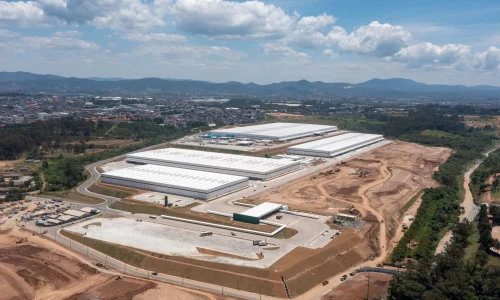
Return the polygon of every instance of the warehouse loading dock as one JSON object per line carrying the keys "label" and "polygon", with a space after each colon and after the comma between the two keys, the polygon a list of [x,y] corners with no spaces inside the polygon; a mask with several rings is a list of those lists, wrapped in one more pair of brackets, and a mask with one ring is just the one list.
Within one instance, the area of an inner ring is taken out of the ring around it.
{"label": "warehouse loading dock", "polygon": [[367,134],[359,133],[348,133],[340,135],[294,146],[287,148],[287,154],[320,157],[324,157],[326,158],[338,156],[355,150],[361,148],[383,141],[384,139],[382,135]]}
{"label": "warehouse loading dock", "polygon": [[209,152],[174,148],[169,148],[129,154],[125,157],[128,163],[141,164],[150,164],[162,166],[211,172],[247,177],[259,180],[266,180],[284,175],[300,168],[300,163],[291,161],[245,156],[230,154]]}
{"label": "warehouse loading dock", "polygon": [[246,139],[258,140],[285,141],[310,136],[325,134],[331,132],[337,131],[337,127],[335,126],[295,123],[283,123],[279,122],[277,123],[273,123],[250,126],[239,127],[227,129],[222,129],[210,131],[207,136],[214,137],[222,137]]}
{"label": "warehouse loading dock", "polygon": [[261,219],[265,218],[270,215],[282,209],[283,205],[272,203],[266,202],[261,204],[244,211],[240,213],[233,213],[233,220],[248,223],[255,224],[259,224]]}
{"label": "warehouse loading dock", "polygon": [[111,171],[102,174],[102,182],[104,183],[125,186],[168,194],[183,196],[199,199],[206,200],[213,198],[247,187],[249,179],[245,177],[208,172],[154,165],[143,165],[135,167]]}

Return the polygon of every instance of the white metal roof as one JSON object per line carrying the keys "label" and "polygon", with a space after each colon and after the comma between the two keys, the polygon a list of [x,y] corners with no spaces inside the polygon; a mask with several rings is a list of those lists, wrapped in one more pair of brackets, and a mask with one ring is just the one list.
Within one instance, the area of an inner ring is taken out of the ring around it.
{"label": "white metal roof", "polygon": [[239,176],[216,173],[187,169],[176,168],[149,164],[134,167],[115,170],[101,174],[104,177],[126,180],[148,184],[154,184],[159,186],[191,190],[195,191],[208,192],[248,180],[248,178]]}
{"label": "white metal roof", "polygon": [[283,123],[279,122],[277,123],[273,123],[250,126],[239,127],[227,129],[212,130],[209,134],[213,135],[228,136],[233,136],[238,137],[239,135],[243,135],[247,137],[252,135],[256,138],[263,137],[272,137],[281,140],[289,138],[293,138],[310,135],[317,133],[324,133],[338,130],[336,126],[321,125],[313,124],[291,123]]}
{"label": "white metal roof", "polygon": [[87,213],[92,213],[93,211],[97,211],[97,209],[90,207],[83,207],[85,208],[81,208],[80,211]]}
{"label": "white metal roof", "polygon": [[190,165],[196,165],[213,168],[223,169],[262,174],[270,173],[280,169],[287,168],[294,165],[300,165],[296,162],[247,156],[201,151],[181,149],[177,148],[166,148],[168,149],[153,150],[144,152],[129,154],[127,156],[127,160],[132,159],[146,159],[149,163],[162,162],[169,162]]}
{"label": "white metal roof", "polygon": [[271,213],[276,211],[282,208],[282,205],[273,203],[265,202],[242,212],[239,214],[255,217],[260,218]]}
{"label": "white metal roof", "polygon": [[342,135],[336,136],[315,141],[307,143],[297,145],[287,148],[290,150],[306,150],[315,151],[334,152],[360,144],[365,143],[371,140],[383,138],[382,135],[367,134],[357,133],[348,133]]}
{"label": "white metal roof", "polygon": [[74,216],[68,215],[62,215],[64,216],[60,216],[58,219],[58,220],[65,221],[69,221],[74,218]]}
{"label": "white metal roof", "polygon": [[66,215],[77,217],[81,217],[85,215],[86,213],[81,211],[75,210],[68,210],[63,213]]}

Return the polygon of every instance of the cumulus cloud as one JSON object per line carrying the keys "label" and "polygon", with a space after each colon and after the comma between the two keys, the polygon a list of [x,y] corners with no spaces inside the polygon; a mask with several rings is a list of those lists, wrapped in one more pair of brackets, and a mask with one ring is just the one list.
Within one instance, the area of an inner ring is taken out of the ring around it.
{"label": "cumulus cloud", "polygon": [[283,37],[290,32],[295,22],[295,17],[285,13],[281,8],[271,4],[265,4],[259,1],[234,2],[219,0],[177,0],[171,7],[170,12],[174,17],[174,25],[181,30],[194,34],[201,34],[209,37],[223,39],[269,39]]}
{"label": "cumulus cloud", "polygon": [[17,2],[12,2],[0,1],[0,24],[5,25],[13,25],[28,26],[37,25],[45,19],[44,11],[40,7],[38,3],[30,1],[26,2],[19,1]]}
{"label": "cumulus cloud", "polygon": [[271,55],[277,55],[284,56],[289,58],[308,59],[311,57],[307,54],[303,52],[298,52],[289,47],[275,44],[268,43],[264,45],[263,44],[264,52],[265,53]]}
{"label": "cumulus cloud", "polygon": [[40,0],[40,6],[46,15],[63,21],[69,24],[91,24],[101,28],[109,28],[115,30],[143,30],[158,26],[165,25],[161,15],[157,14],[152,4],[138,0],[108,0],[104,1],[98,0]]}
{"label": "cumulus cloud", "polygon": [[411,67],[421,67],[425,65],[450,66],[457,64],[463,65],[470,53],[470,47],[465,45],[457,44],[449,44],[441,46],[426,42],[410,46],[402,49],[393,56],[392,60],[406,63]]}
{"label": "cumulus cloud", "polygon": [[53,34],[54,36],[63,37],[77,37],[82,35],[82,32],[81,32],[77,30],[70,30],[66,31],[58,31]]}
{"label": "cumulus cloud", "polygon": [[326,56],[331,57],[335,57],[339,54],[333,52],[331,49],[327,49],[325,50],[324,50],[323,54]]}
{"label": "cumulus cloud", "polygon": [[97,44],[83,40],[74,38],[52,37],[26,36],[20,38],[17,42],[21,47],[28,48],[37,48],[57,50],[95,50],[99,48]]}
{"label": "cumulus cloud", "polygon": [[325,13],[324,14],[317,16],[310,16],[302,17],[297,23],[297,28],[301,29],[310,30],[317,30],[325,27],[331,24],[335,23],[336,19],[332,16]]}
{"label": "cumulus cloud", "polygon": [[14,37],[18,35],[17,33],[9,31],[4,29],[0,29],[0,37],[4,37],[6,38],[10,37]]}
{"label": "cumulus cloud", "polygon": [[152,47],[149,45],[143,45],[134,51],[134,53],[141,56],[144,55],[152,55],[160,57],[164,60],[200,59],[207,57],[222,57],[231,60],[238,59],[246,55],[242,52],[233,50],[229,47],[213,46],[192,45],[186,44],[170,44],[156,47]]}
{"label": "cumulus cloud", "polygon": [[329,25],[333,24],[336,20],[333,16],[325,14],[322,15],[302,17],[297,23],[294,30],[287,35],[281,42],[286,45],[298,46],[304,48],[316,48],[324,44],[325,44],[326,39],[325,35],[320,31]]}
{"label": "cumulus cloud", "polygon": [[177,34],[152,33],[147,34],[137,33],[132,33],[128,34],[125,34],[121,36],[121,38],[129,40],[137,41],[142,42],[185,42],[188,40],[185,36]]}
{"label": "cumulus cloud", "polygon": [[494,70],[499,68],[500,66],[500,49],[492,46],[485,51],[484,52],[476,53],[472,62],[472,65],[476,68],[488,70]]}
{"label": "cumulus cloud", "polygon": [[333,32],[329,33],[330,40],[332,43],[337,42],[341,52],[345,53],[366,54],[381,57],[385,57],[393,55],[403,48],[407,46],[412,37],[411,33],[405,30],[400,26],[396,26],[389,24],[382,24],[375,20],[368,25],[359,28],[345,36],[340,28],[335,28]]}

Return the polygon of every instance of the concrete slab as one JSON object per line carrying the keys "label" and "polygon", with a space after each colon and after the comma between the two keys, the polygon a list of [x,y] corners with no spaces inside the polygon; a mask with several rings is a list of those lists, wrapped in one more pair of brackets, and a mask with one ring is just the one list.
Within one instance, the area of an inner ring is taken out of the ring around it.
{"label": "concrete slab", "polygon": [[[279,250],[263,250],[267,247],[252,246],[252,241],[243,239],[214,234],[210,236],[200,237],[200,231],[144,221],[140,222],[129,218],[96,218],[64,228],[70,231],[86,235],[87,237],[164,254],[182,256],[204,260],[261,268],[265,268],[271,265],[295,247],[291,245],[276,245],[270,244],[269,247],[280,246]],[[196,247],[203,248],[238,256],[247,259],[242,259],[219,256],[214,256],[202,254],[197,251]],[[264,259],[258,259],[257,252],[264,255]],[[100,223],[100,225],[89,225],[95,223]],[[204,227],[205,231],[213,231]]]}

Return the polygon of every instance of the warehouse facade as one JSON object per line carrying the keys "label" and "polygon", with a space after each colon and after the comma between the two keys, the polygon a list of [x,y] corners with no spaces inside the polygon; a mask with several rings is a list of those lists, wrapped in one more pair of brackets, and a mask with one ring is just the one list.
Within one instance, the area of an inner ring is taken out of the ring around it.
{"label": "warehouse facade", "polygon": [[233,213],[233,220],[242,222],[255,224],[259,224],[261,219],[265,218],[270,215],[281,210],[283,207],[283,205],[273,203],[265,202],[251,208],[240,213]]}
{"label": "warehouse facade", "polygon": [[359,133],[348,133],[340,135],[294,146],[287,148],[287,154],[321,157],[333,157],[370,145],[384,140],[382,135],[367,134]]}
{"label": "warehouse facade", "polygon": [[130,154],[126,154],[126,161],[130,163],[139,164],[150,164],[189,169],[248,177],[253,179],[264,180],[280,176],[300,168],[300,163],[286,160],[280,160],[220,153],[209,152],[174,148],[162,149]]}
{"label": "warehouse facade", "polygon": [[240,189],[248,186],[249,179],[245,177],[215,173],[187,169],[183,169],[154,165],[143,165],[139,166],[111,171],[101,174],[102,182],[104,183],[124,186],[163,193],[182,196],[204,200],[208,200]]}
{"label": "warehouse facade", "polygon": [[285,123],[277,122],[279,123],[273,123],[224,129],[209,131],[208,136],[217,138],[218,137],[243,138],[255,140],[285,141],[304,137],[323,134],[331,132],[338,131],[336,126],[319,125],[315,124]]}

